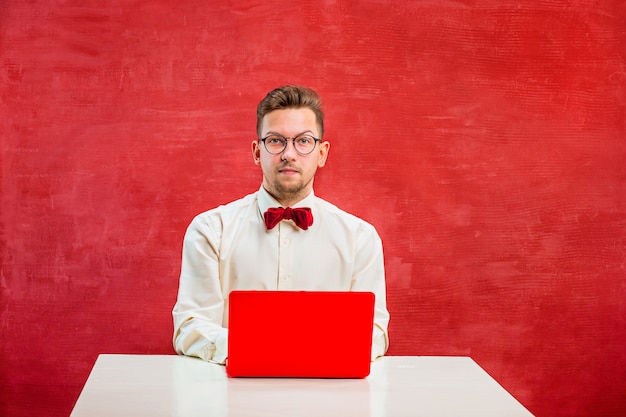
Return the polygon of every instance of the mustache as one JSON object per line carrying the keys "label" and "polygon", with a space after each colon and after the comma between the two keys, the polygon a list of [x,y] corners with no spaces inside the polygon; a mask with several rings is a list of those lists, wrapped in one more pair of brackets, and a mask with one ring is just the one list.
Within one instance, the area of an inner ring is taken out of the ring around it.
{"label": "mustache", "polygon": [[279,170],[287,168],[295,170],[299,172],[301,170],[292,164],[288,162],[286,163],[284,163],[279,166],[278,167]]}

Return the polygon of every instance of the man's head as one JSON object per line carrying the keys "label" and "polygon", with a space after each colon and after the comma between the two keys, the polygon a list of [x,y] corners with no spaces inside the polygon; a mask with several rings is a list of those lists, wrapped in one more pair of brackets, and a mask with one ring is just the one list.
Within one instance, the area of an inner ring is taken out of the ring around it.
{"label": "man's head", "polygon": [[272,91],[262,100],[257,109],[257,138],[252,143],[252,151],[255,164],[261,166],[263,174],[263,186],[283,207],[292,206],[310,194],[317,169],[325,165],[330,146],[328,142],[321,140],[323,133],[323,114],[321,110],[321,102],[317,94],[311,89],[295,86],[285,86]]}
{"label": "man's head", "polygon": [[267,94],[257,107],[257,135],[261,138],[261,126],[265,115],[275,110],[291,108],[308,108],[312,110],[315,115],[320,139],[323,137],[324,129],[324,115],[321,106],[321,100],[316,92],[310,88],[294,85],[289,85],[277,88]]}

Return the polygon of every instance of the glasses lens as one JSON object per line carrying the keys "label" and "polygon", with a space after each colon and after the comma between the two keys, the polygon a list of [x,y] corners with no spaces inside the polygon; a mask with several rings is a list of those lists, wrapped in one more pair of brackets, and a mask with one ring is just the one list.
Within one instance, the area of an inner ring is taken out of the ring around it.
{"label": "glasses lens", "polygon": [[264,141],[265,146],[267,151],[273,154],[281,153],[285,149],[286,139],[282,137],[274,135],[269,135],[271,136],[266,137]]}
{"label": "glasses lens", "polygon": [[309,135],[300,135],[294,139],[294,144],[296,151],[302,154],[307,154],[312,152],[315,146],[316,142],[315,138]]}

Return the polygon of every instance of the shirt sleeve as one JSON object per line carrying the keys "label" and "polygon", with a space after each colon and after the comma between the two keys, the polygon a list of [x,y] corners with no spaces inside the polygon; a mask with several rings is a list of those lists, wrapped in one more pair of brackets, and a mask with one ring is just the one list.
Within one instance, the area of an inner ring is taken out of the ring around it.
{"label": "shirt sleeve", "polygon": [[386,353],[389,344],[388,335],[388,330],[389,314],[386,304],[386,289],[384,263],[382,241],[372,225],[368,225],[359,236],[352,287],[352,291],[372,291],[375,295],[375,308],[371,360],[373,361],[378,357],[382,356]]}
{"label": "shirt sleeve", "polygon": [[178,298],[173,310],[174,330],[173,339],[174,349],[180,354],[198,357],[206,361],[225,363],[227,352],[227,329],[222,327],[224,311],[224,300],[220,286],[218,252],[220,235],[216,227],[211,227],[208,217],[200,215],[193,220],[186,231],[183,246]]}

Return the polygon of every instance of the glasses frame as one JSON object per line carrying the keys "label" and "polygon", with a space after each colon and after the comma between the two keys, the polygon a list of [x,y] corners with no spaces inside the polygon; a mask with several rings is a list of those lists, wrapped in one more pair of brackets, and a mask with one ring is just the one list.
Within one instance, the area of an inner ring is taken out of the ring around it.
{"label": "glasses frame", "polygon": [[[276,133],[271,133],[264,137],[257,140],[262,141],[267,152],[273,155],[278,155],[282,153],[286,150],[287,146],[289,140],[291,140],[295,151],[300,155],[308,155],[312,153],[315,149],[317,143],[322,141],[322,139],[314,137],[313,135],[306,133],[302,133],[298,135],[291,137],[286,137],[280,134]],[[314,145],[310,151],[305,153],[299,151],[295,143],[296,139],[304,136],[311,137],[314,141]],[[267,148],[266,139],[267,139],[273,136],[277,136],[284,139],[284,145],[282,149],[278,152],[272,152]]]}

